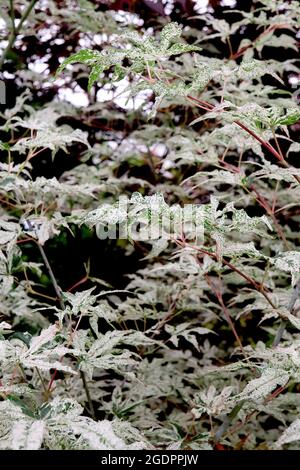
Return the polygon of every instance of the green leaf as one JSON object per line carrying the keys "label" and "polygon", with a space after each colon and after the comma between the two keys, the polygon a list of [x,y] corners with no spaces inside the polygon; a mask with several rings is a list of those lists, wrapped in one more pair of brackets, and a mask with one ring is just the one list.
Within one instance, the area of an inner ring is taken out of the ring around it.
{"label": "green leaf", "polygon": [[90,65],[94,62],[100,59],[101,59],[101,53],[88,49],[82,49],[82,50],[65,59],[62,64],[58,67],[56,74],[56,76],[60,74],[67,66],[76,63],[81,63]]}

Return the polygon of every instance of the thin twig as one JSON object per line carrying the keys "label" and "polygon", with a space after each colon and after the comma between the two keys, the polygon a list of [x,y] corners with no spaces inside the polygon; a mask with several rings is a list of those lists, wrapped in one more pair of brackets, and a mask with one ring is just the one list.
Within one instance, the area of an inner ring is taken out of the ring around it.
{"label": "thin twig", "polygon": [[89,409],[90,413],[94,420],[96,418],[95,416],[95,412],[92,400],[90,394],[89,388],[87,383],[85,373],[82,371],[80,371],[80,375],[82,380],[86,395],[88,401]]}
{"label": "thin twig", "polygon": [[224,302],[223,297],[221,291],[219,291],[215,288],[208,275],[205,275],[206,280],[208,284],[217,298],[220,305],[222,309],[227,322],[245,358],[247,359],[247,355],[246,354],[240,338],[236,330],[235,326],[233,322],[230,314]]}
{"label": "thin twig", "polygon": [[46,388],[42,375],[41,377],[41,374],[38,368],[37,367],[35,368],[40,381],[42,385],[44,392],[46,400],[48,396],[47,386]]}
{"label": "thin twig", "polygon": [[[238,268],[227,261],[223,258],[219,259],[216,253],[209,252],[209,251],[202,248],[200,248],[194,245],[186,244],[188,246],[192,248],[201,253],[205,254],[227,266],[228,267],[233,271],[234,271],[242,277],[249,283],[253,286],[255,290],[262,294],[270,305],[271,305],[273,309],[277,310],[277,308],[266,292],[265,289],[264,285],[260,284]],[[177,244],[183,246],[181,243],[177,241]]]}
{"label": "thin twig", "polygon": [[[65,303],[63,297],[62,292],[57,282],[46,254],[41,244],[38,241],[37,244],[40,250],[43,260],[48,271],[54,288],[60,304],[61,309],[65,310]],[[82,380],[86,395],[90,413],[93,418],[95,418],[95,413],[88,386],[84,372],[80,371],[81,380]],[[54,379],[57,373],[57,369],[56,368],[51,378],[50,383],[48,387],[48,392],[50,392]]]}
{"label": "thin twig", "polygon": [[48,259],[44,250],[42,246],[38,241],[37,243],[45,265],[47,269],[49,274],[55,291],[60,305],[61,309],[65,310],[65,305],[60,287],[58,285],[55,277]]}

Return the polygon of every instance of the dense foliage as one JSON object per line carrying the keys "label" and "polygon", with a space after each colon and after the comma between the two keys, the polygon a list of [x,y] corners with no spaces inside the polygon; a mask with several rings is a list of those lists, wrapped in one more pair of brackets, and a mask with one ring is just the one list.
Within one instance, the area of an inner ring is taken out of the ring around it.
{"label": "dense foliage", "polygon": [[[300,279],[299,222],[300,175],[298,134],[300,117],[299,94],[300,71],[298,54],[300,9],[298,1],[268,0],[209,2],[132,2],[131,11],[125,11],[125,3],[79,0],[1,0],[0,75],[6,86],[6,103],[0,108],[0,449],[269,449],[300,448],[300,339]],[[155,233],[148,237],[150,224]]]}

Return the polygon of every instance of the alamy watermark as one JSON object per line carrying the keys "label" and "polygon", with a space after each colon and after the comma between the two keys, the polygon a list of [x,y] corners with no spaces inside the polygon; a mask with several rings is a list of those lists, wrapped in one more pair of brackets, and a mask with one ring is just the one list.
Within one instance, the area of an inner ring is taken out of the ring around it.
{"label": "alamy watermark", "polygon": [[202,241],[204,237],[204,213],[202,205],[194,204],[187,204],[182,207],[178,205],[169,206],[162,200],[150,197],[145,200],[141,199],[142,202],[134,201],[126,196],[120,196],[118,202],[113,205],[107,204],[100,206],[91,217],[95,216],[95,223],[91,219],[92,224],[96,226],[96,233],[99,239],[131,239],[136,241],[159,240],[169,240],[183,238],[190,240]]}
{"label": "alamy watermark", "polygon": [[[139,241],[178,240],[180,239],[191,240],[202,243],[204,239],[205,220],[207,224],[207,212],[204,205],[194,204],[187,204],[182,207],[178,204],[168,206],[161,195],[147,196],[144,199],[140,193],[135,193],[130,199],[124,195],[120,197],[118,201],[112,204],[104,203],[85,217],[82,222],[91,227],[95,227],[97,237],[102,240],[109,239],[121,239]],[[20,221],[22,228],[25,233],[29,233],[34,237],[39,239],[44,238],[45,232],[49,231],[49,219],[43,216],[39,217],[33,216]]]}

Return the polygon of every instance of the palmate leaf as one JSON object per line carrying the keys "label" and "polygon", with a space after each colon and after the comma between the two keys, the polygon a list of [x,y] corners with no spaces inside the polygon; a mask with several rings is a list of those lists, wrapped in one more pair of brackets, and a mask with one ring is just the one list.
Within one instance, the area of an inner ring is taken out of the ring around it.
{"label": "palmate leaf", "polygon": [[[113,81],[117,81],[132,70],[141,72],[149,66],[148,64],[154,62],[176,55],[193,51],[201,51],[200,47],[177,42],[180,38],[182,29],[177,23],[170,23],[163,28],[161,35],[161,41],[157,41],[146,35],[144,37],[135,32],[128,32],[115,39],[115,42],[120,43],[121,48],[114,47],[110,47],[100,52],[88,49],[84,49],[74,54],[65,60],[59,67],[57,71],[56,76],[62,72],[67,66],[76,63],[87,64],[91,69],[88,84],[88,91],[90,91],[92,86],[97,80],[102,73],[112,67],[116,70],[113,76]],[[128,58],[133,63],[131,67],[120,66],[124,58]],[[131,43],[132,47],[125,49],[122,46],[124,40]],[[172,44],[175,40],[177,44]]]}
{"label": "palmate leaf", "polygon": [[63,294],[64,298],[67,302],[71,304],[72,312],[76,316],[80,311],[85,310],[89,307],[95,303],[97,297],[94,295],[92,295],[92,293],[95,289],[95,287],[94,287],[90,289],[85,291],[79,292],[77,292],[74,294],[70,292],[64,292]]}
{"label": "palmate leaf", "polygon": [[117,435],[111,422],[107,420],[96,422],[82,418],[73,424],[69,424],[71,429],[75,435],[79,435],[82,441],[86,442],[86,448],[93,450],[141,450],[147,448],[146,444],[142,441],[138,441],[128,445],[126,442]]}
{"label": "palmate leaf", "polygon": [[[56,206],[63,211],[68,203],[75,197],[79,204],[86,200],[90,201],[95,198],[95,193],[99,190],[100,186],[95,184],[77,184],[75,185],[68,181],[64,182],[60,182],[55,178],[37,177],[34,181],[30,179],[25,179],[21,176],[13,175],[5,181],[4,178],[0,184],[0,191],[2,195],[9,193],[19,199],[33,203],[41,203],[48,204],[55,201]],[[58,212],[55,212],[50,220],[44,216],[37,217],[35,213],[26,217],[22,217],[20,221],[24,231],[28,228],[27,224],[21,223],[25,220],[36,222],[31,224],[32,228],[37,228],[44,220],[45,224],[48,220],[52,226],[60,224],[64,226],[66,222],[66,217],[61,217]],[[76,213],[73,218],[71,214],[69,220],[76,221]]]}
{"label": "palmate leaf", "polygon": [[[122,345],[131,345],[135,346],[140,345],[148,346],[156,343],[141,332],[128,330],[129,331],[119,331],[110,331],[103,335],[103,334],[98,333],[98,338],[89,344],[87,336],[81,344],[81,347],[79,368],[87,373],[88,377],[92,379],[93,375],[94,369],[112,369],[120,373],[125,373],[130,368],[137,365],[137,361],[141,358],[137,354],[132,351],[119,347]],[[77,344],[75,338],[75,345]]]}
{"label": "palmate leaf", "polygon": [[262,76],[269,74],[279,81],[280,83],[285,84],[275,71],[278,66],[276,62],[269,61],[265,61],[253,59],[250,60],[244,59],[238,68],[237,73],[238,78],[245,79],[257,79]]}
{"label": "palmate leaf", "polygon": [[76,63],[85,64],[91,67],[91,71],[89,76],[88,87],[88,91],[90,91],[92,86],[97,80],[101,73],[108,69],[113,65],[117,65],[118,63],[122,61],[125,56],[125,52],[124,52],[110,48],[112,50],[99,52],[88,49],[83,49],[77,53],[64,60],[56,72],[56,76],[62,72],[69,65]]}
{"label": "palmate leaf", "polygon": [[76,53],[74,54],[68,58],[66,58],[57,70],[56,75],[60,74],[67,66],[72,64],[75,63],[82,63],[90,65],[100,60],[101,60],[102,56],[98,51],[94,51],[89,49],[83,49]]}
{"label": "palmate leaf", "polygon": [[212,415],[219,415],[223,413],[232,409],[232,401],[231,396],[234,391],[234,387],[230,386],[226,387],[219,393],[214,385],[211,385],[208,389],[198,394],[194,397],[194,408],[191,410],[196,419],[199,419],[205,413]]}
{"label": "palmate leaf", "polygon": [[243,390],[235,399],[242,400],[250,400],[256,402],[262,401],[278,386],[284,386],[288,381],[290,377],[289,373],[287,371],[273,368],[267,368],[262,371],[261,377],[251,380],[246,386]]}
{"label": "palmate leaf", "polygon": [[58,150],[61,149],[67,153],[67,147],[75,142],[84,144],[89,148],[89,144],[87,138],[87,134],[79,129],[74,130],[68,126],[60,126],[62,127],[50,128],[46,130],[41,130],[37,131],[36,136],[32,138],[21,138],[10,150],[14,152],[25,153],[30,149],[36,150],[42,148],[47,148],[51,150],[54,157]]}
{"label": "palmate leaf", "polygon": [[[214,170],[209,172],[202,171],[202,172],[195,173],[191,179],[200,179],[202,185],[208,182],[231,184],[229,185],[241,185],[241,186],[246,184],[247,180],[246,175],[241,172],[237,173],[224,170]],[[201,178],[201,176],[207,176],[207,178]]]}
{"label": "palmate leaf", "polygon": [[78,373],[71,367],[61,362],[60,359],[64,356],[72,351],[71,349],[61,346],[53,344],[53,340],[58,332],[58,327],[55,325],[50,325],[47,329],[43,330],[39,336],[33,337],[29,344],[29,348],[24,347],[21,349],[16,349],[15,356],[16,363],[20,363],[24,368],[32,369],[36,368],[43,371],[48,371],[51,369],[57,369],[69,373],[74,374]]}
{"label": "palmate leaf", "polygon": [[179,337],[183,338],[188,342],[190,342],[199,352],[199,343],[196,335],[204,335],[212,333],[216,333],[208,328],[198,327],[194,327],[189,323],[182,323],[177,326],[166,325],[165,328],[166,332],[171,335],[169,340],[178,348]]}
{"label": "palmate leaf", "polygon": [[56,325],[52,325],[47,328],[47,329],[43,330],[39,336],[37,337],[32,338],[30,345],[30,349],[28,351],[29,354],[32,354],[36,352],[46,344],[54,339],[58,331],[58,329]]}
{"label": "palmate leaf", "polygon": [[228,241],[222,234],[218,233],[212,233],[211,236],[216,241],[217,251],[220,256],[225,256],[233,258],[238,258],[244,255],[246,255],[252,258],[256,259],[262,258],[266,258],[255,246],[253,242],[244,243],[232,242]]}
{"label": "palmate leaf", "polygon": [[49,403],[40,407],[35,416],[26,415],[23,409],[12,402],[8,401],[0,403],[1,422],[0,427],[0,435],[6,437],[0,438],[0,449],[27,450],[39,450],[42,446],[51,449],[63,449],[110,450],[117,449],[130,450],[148,448],[146,440],[134,441],[132,425],[124,423],[121,427],[118,422],[112,422],[105,420],[96,422],[86,416],[81,416],[83,409],[74,399],[61,399],[57,397]]}
{"label": "palmate leaf", "polygon": [[[178,42],[182,33],[182,27],[174,22],[168,24],[161,30],[160,41],[156,41],[147,35],[141,36],[136,33],[129,33],[123,36],[128,39],[133,43],[135,47],[127,52],[128,57],[132,59],[140,60],[145,63],[150,61],[154,61],[167,58],[168,57],[179,54],[192,51],[201,51],[200,47],[193,45],[189,45]],[[175,44],[171,43],[175,42]]]}
{"label": "palmate leaf", "polygon": [[112,369],[121,374],[126,374],[126,370],[130,367],[136,366],[137,364],[134,353],[127,350],[123,352],[115,350],[114,352],[108,353],[100,356],[99,357],[95,351],[91,352],[83,358],[79,364],[79,369],[85,372],[88,378],[92,379],[94,375],[94,370],[108,370]]}
{"label": "palmate leaf", "polygon": [[275,122],[276,125],[281,125],[285,126],[292,125],[300,121],[300,110],[299,108],[295,108],[293,109],[289,109],[285,115],[278,118]]}
{"label": "palmate leaf", "polygon": [[161,45],[163,49],[167,49],[169,47],[170,43],[176,39],[178,40],[180,37],[182,32],[182,28],[177,24],[179,23],[170,23],[163,27],[160,37],[161,41]]}

